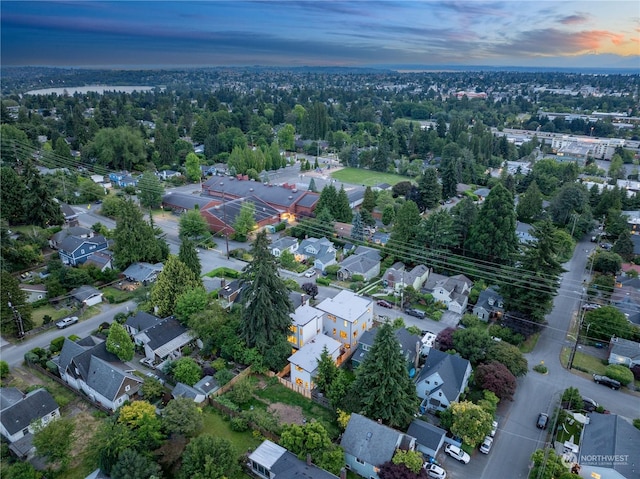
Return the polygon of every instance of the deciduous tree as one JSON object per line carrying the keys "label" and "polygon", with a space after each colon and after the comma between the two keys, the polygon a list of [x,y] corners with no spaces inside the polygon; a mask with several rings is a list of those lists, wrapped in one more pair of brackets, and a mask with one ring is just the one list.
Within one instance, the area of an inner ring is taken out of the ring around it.
{"label": "deciduous tree", "polygon": [[462,357],[467,359],[473,364],[477,364],[484,359],[493,341],[485,329],[477,328],[457,329],[453,334],[453,344],[454,348]]}
{"label": "deciduous tree", "polygon": [[162,415],[162,423],[165,430],[172,434],[179,434],[188,437],[192,437],[202,428],[203,422],[202,412],[192,399],[179,397],[170,401],[164,409]]}
{"label": "deciduous tree", "polygon": [[481,407],[468,401],[462,401],[451,404],[450,408],[452,413],[453,420],[451,428],[452,433],[462,438],[464,443],[474,447],[481,442],[486,435],[491,431],[493,417]]}
{"label": "deciduous tree", "polygon": [[237,459],[237,455],[230,441],[224,438],[219,437],[215,437],[209,434],[203,434],[191,440],[187,446],[182,457],[182,465],[179,475],[179,479],[221,479],[224,477],[234,477],[239,471],[239,465]]}
{"label": "deciduous tree", "polygon": [[512,399],[516,389],[516,378],[505,365],[496,361],[481,364],[475,368],[475,382],[482,388],[491,391],[501,399]]}
{"label": "deciduous tree", "polygon": [[205,310],[209,303],[208,295],[207,294],[203,287],[197,287],[184,292],[176,299],[175,310],[175,316],[185,325],[191,317],[195,314]]}
{"label": "deciduous tree", "polygon": [[140,203],[140,205],[146,208],[158,208],[162,202],[162,197],[164,193],[164,189],[160,180],[152,171],[145,171],[139,181],[137,187],[139,191],[138,196]]}
{"label": "deciduous tree", "polygon": [[524,376],[528,371],[528,364],[527,360],[519,349],[515,346],[504,341],[494,342],[490,346],[486,356],[489,361],[496,361],[506,366],[514,376]]}
{"label": "deciduous tree", "polygon": [[340,470],[344,465],[344,453],[342,449],[333,444],[326,429],[318,421],[312,421],[304,425],[290,424],[285,425],[281,434],[281,439],[280,444],[288,450],[304,461],[309,453],[313,463],[326,470],[334,474],[338,474]]}
{"label": "deciduous tree", "polygon": [[200,380],[202,376],[202,369],[191,357],[182,357],[176,361],[173,370],[173,374],[176,380],[185,384],[192,386]]}
{"label": "deciduous tree", "polygon": [[209,225],[200,213],[200,210],[196,208],[192,210],[187,211],[180,216],[179,227],[179,236],[182,240],[187,238],[193,241],[197,244],[206,241],[210,236],[210,232]]}
{"label": "deciduous tree", "polygon": [[314,283],[309,282],[307,283],[303,283],[301,287],[302,290],[313,299],[318,295],[318,286]]}
{"label": "deciduous tree", "polygon": [[33,439],[33,444],[36,448],[37,454],[42,457],[46,457],[48,463],[60,462],[64,470],[69,462],[71,449],[75,440],[74,434],[75,424],[70,418],[59,418],[46,424],[41,424],[37,426]]}
{"label": "deciduous tree", "polygon": [[161,476],[161,470],[160,466],[147,456],[133,449],[126,449],[120,453],[117,461],[113,467],[110,476],[113,479],[149,479]]}
{"label": "deciduous tree", "polygon": [[590,339],[608,342],[612,336],[620,337],[630,339],[631,335],[631,327],[628,320],[623,313],[613,306],[605,306],[588,312],[585,315],[583,323],[585,328],[589,324],[588,335]]}
{"label": "deciduous tree", "polygon": [[129,361],[133,358],[135,350],[134,344],[129,335],[123,326],[116,322],[112,322],[109,328],[109,332],[106,343],[106,350],[117,355],[120,360],[125,361]]}
{"label": "deciduous tree", "polygon": [[202,175],[200,165],[200,160],[198,156],[193,152],[189,152],[186,156],[185,161],[185,167],[186,175],[189,181],[193,182],[197,182],[201,179]]}
{"label": "deciduous tree", "polygon": [[249,201],[244,201],[241,206],[240,211],[233,226],[235,232],[233,237],[238,241],[246,241],[249,234],[255,229],[257,224],[255,220],[255,206],[253,202]]}

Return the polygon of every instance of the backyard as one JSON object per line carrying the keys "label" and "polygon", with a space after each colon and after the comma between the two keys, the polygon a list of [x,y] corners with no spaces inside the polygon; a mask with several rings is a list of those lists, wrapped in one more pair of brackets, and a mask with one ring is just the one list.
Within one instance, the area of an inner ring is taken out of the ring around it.
{"label": "backyard", "polygon": [[411,181],[411,178],[395,174],[356,168],[342,168],[342,169],[332,172],[331,177],[337,180],[345,183],[368,186],[374,186],[381,183],[386,183],[393,185],[401,181]]}

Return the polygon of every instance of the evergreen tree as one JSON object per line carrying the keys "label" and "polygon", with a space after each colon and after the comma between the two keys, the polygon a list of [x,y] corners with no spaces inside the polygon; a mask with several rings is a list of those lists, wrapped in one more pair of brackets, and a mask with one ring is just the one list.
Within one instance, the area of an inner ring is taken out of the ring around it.
{"label": "evergreen tree", "polygon": [[421,244],[425,244],[431,248],[436,249],[448,248],[453,247],[458,244],[458,240],[454,226],[454,221],[452,216],[447,210],[443,209],[432,213],[420,223],[420,229],[418,235],[417,243]]}
{"label": "evergreen tree", "polygon": [[11,336],[17,335],[19,330],[15,312],[19,313],[22,320],[23,332],[32,329],[33,325],[31,319],[31,307],[27,300],[26,293],[19,288],[19,281],[6,271],[1,271],[0,282],[1,286],[0,291],[0,332],[2,335]]}
{"label": "evergreen tree", "polygon": [[418,205],[421,210],[431,209],[437,206],[442,197],[442,188],[438,181],[436,168],[427,168],[418,181],[418,189],[420,201]]}
{"label": "evergreen tree", "polygon": [[113,322],[109,328],[109,332],[106,343],[106,350],[117,355],[120,360],[125,361],[130,361],[134,355],[134,344],[129,335],[123,326],[117,322]]}
{"label": "evergreen tree", "polygon": [[412,201],[406,201],[398,210],[392,230],[390,240],[387,245],[394,253],[402,255],[407,255],[411,245],[414,245],[419,232],[421,217],[417,205]]}
{"label": "evergreen tree", "polygon": [[153,287],[151,294],[152,303],[157,307],[157,314],[162,317],[171,315],[174,311],[176,300],[185,292],[191,289],[202,286],[200,278],[181,261],[175,255],[170,255],[165,264],[163,270],[158,276],[157,280]]}
{"label": "evergreen tree", "polygon": [[357,147],[354,143],[351,147],[349,154],[348,162],[348,166],[353,167],[358,167],[359,164],[358,151]]}
{"label": "evergreen tree", "polygon": [[334,360],[328,351],[327,347],[325,346],[318,361],[317,373],[314,379],[315,386],[323,393],[327,392],[338,375],[338,368]]}
{"label": "evergreen tree", "polygon": [[414,414],[419,404],[415,386],[409,377],[406,360],[390,323],[386,323],[379,327],[374,343],[368,354],[356,372],[356,379],[353,384],[352,391],[356,391],[360,398],[361,409],[366,416],[374,420],[380,419],[386,424],[392,427],[402,429],[406,428],[413,419]]}
{"label": "evergreen tree", "polygon": [[137,187],[139,191],[138,198],[142,207],[149,208],[158,208],[162,202],[162,197],[164,193],[164,189],[160,180],[152,171],[145,171],[142,175],[142,177],[139,181]]}
{"label": "evergreen tree", "polygon": [[290,352],[290,347],[287,339],[291,322],[289,314],[294,310],[288,296],[288,291],[282,279],[278,276],[276,259],[269,251],[269,240],[265,232],[261,231],[256,235],[251,252],[253,259],[243,270],[242,278],[245,289],[243,293],[244,303],[244,309],[242,313],[242,332],[248,348],[255,347],[264,356],[266,365],[273,370],[278,370],[285,364]]}
{"label": "evergreen tree", "polygon": [[518,220],[528,223],[536,219],[541,215],[542,211],[543,198],[537,184],[535,181],[532,181],[524,195],[520,197],[516,210],[517,212]]}
{"label": "evergreen tree", "polygon": [[353,215],[350,205],[348,197],[345,190],[343,185],[340,190],[337,197],[337,201],[335,202],[333,211],[332,211],[334,219],[337,221],[347,223],[351,223]]}
{"label": "evergreen tree", "polygon": [[179,225],[179,237],[182,239],[188,238],[198,243],[205,241],[210,237],[210,233],[209,226],[205,219],[201,216],[199,208],[195,208],[195,209],[187,211],[180,216]]}
{"label": "evergreen tree", "polygon": [[364,197],[362,205],[362,209],[365,209],[372,213],[376,205],[376,195],[370,186],[367,186],[364,193]]}
{"label": "evergreen tree", "polygon": [[148,479],[161,476],[161,471],[160,466],[147,456],[132,449],[126,449],[118,455],[118,459],[112,469],[110,477],[114,479]]}
{"label": "evergreen tree", "polygon": [[458,238],[458,245],[462,247],[465,245],[471,227],[475,222],[477,218],[479,210],[473,201],[469,197],[465,197],[462,201],[455,205],[451,210],[452,217],[454,222],[453,226]]}
{"label": "evergreen tree", "polygon": [[27,193],[22,199],[23,214],[25,223],[45,227],[63,224],[64,218],[59,204],[54,198],[51,190],[45,183],[32,161],[27,160],[23,171],[23,178]]}
{"label": "evergreen tree", "polygon": [[382,140],[375,153],[371,169],[375,171],[385,172],[388,170],[390,162],[389,153],[389,146]]}
{"label": "evergreen tree", "polygon": [[382,221],[383,225],[387,226],[395,221],[395,210],[392,205],[388,205],[384,207],[382,214]]}
{"label": "evergreen tree", "polygon": [[322,189],[318,202],[316,206],[316,211],[318,212],[326,209],[332,217],[332,219],[336,219],[333,213],[338,200],[338,192],[333,184],[329,184]]}
{"label": "evergreen tree", "polygon": [[352,226],[351,237],[354,241],[358,241],[360,242],[364,241],[364,232],[362,220],[360,213],[356,212],[354,216]]}
{"label": "evergreen tree", "polygon": [[248,236],[256,227],[255,214],[255,204],[251,201],[243,201],[233,226],[234,228],[234,239],[238,241],[246,241]]}
{"label": "evergreen tree", "polygon": [[308,191],[315,192],[317,192],[317,188],[315,183],[315,179],[313,178],[312,177],[309,183],[308,190]]}
{"label": "evergreen tree", "polygon": [[629,231],[625,230],[618,238],[614,244],[612,250],[615,253],[619,254],[623,259],[627,261],[631,261],[634,257],[634,245]]}
{"label": "evergreen tree", "polygon": [[0,209],[0,216],[10,225],[23,224],[27,218],[23,207],[23,200],[27,195],[27,190],[22,177],[12,168],[4,165],[0,170],[0,203],[2,206]]}
{"label": "evergreen tree", "polygon": [[201,267],[200,258],[198,257],[198,253],[193,242],[190,239],[186,238],[182,240],[179,251],[178,259],[183,263],[193,272],[195,276],[199,278],[201,275]]}

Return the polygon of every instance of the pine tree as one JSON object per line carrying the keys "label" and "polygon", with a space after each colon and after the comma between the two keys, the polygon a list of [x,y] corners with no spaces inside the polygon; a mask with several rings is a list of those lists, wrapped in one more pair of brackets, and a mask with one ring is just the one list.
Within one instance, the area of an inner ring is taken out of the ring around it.
{"label": "pine tree", "polygon": [[420,200],[420,204],[418,205],[422,210],[431,209],[438,205],[438,203],[442,197],[442,188],[438,181],[436,168],[427,168],[418,181],[418,188]]}
{"label": "pine tree", "polygon": [[350,150],[348,162],[348,166],[353,167],[358,167],[359,161],[359,156],[357,146],[353,143]]}
{"label": "pine tree", "polygon": [[338,194],[336,203],[334,205],[333,215],[336,221],[348,223],[352,221],[353,214],[350,205],[348,197],[342,185]]}
{"label": "pine tree", "polygon": [[380,419],[389,426],[402,429],[406,428],[412,420],[419,404],[415,386],[409,377],[406,361],[402,353],[401,348],[390,323],[385,323],[379,329],[373,345],[368,354],[356,372],[356,379],[351,390],[358,392],[363,413],[368,417],[374,420]]}
{"label": "pine tree", "polygon": [[0,333],[7,336],[14,335],[18,332],[18,325],[16,321],[15,311],[19,313],[22,320],[22,326],[24,331],[28,331],[33,327],[31,319],[31,306],[26,300],[26,293],[19,288],[19,281],[6,271],[2,271],[0,278],[0,282],[1,286],[0,291]]}
{"label": "pine tree", "polygon": [[356,212],[353,219],[352,227],[351,236],[354,241],[360,241],[360,242],[364,241],[364,231],[363,227],[362,218],[359,212]]}
{"label": "pine tree", "polygon": [[376,193],[372,190],[370,186],[367,186],[364,193],[364,197],[362,205],[362,209],[365,209],[372,213],[376,205]]}
{"label": "pine tree", "polygon": [[162,272],[160,273],[151,293],[151,299],[153,303],[157,308],[157,314],[162,317],[167,316],[172,314],[174,310],[176,301],[183,293],[191,289],[202,286],[201,280],[181,261],[175,255],[170,255],[165,264]]}
{"label": "pine tree", "polygon": [[520,197],[518,204],[516,208],[518,219],[523,222],[528,223],[538,218],[542,214],[543,197],[535,180],[531,182],[524,195]]}
{"label": "pine tree", "polygon": [[392,248],[400,250],[400,253],[405,253],[415,241],[418,235],[420,226],[421,218],[417,205],[412,201],[405,201],[397,212],[390,239],[388,246],[393,245]]}
{"label": "pine tree", "polygon": [[335,219],[333,212],[338,199],[338,194],[336,189],[333,184],[329,184],[322,189],[318,202],[316,206],[316,211],[321,211],[325,208],[330,213],[333,219]]}
{"label": "pine tree", "polygon": [[186,238],[182,240],[179,251],[178,259],[184,263],[198,278],[201,276],[201,267],[200,258],[198,257],[198,253],[193,242],[190,239]]}
{"label": "pine tree", "polygon": [[326,393],[335,379],[338,375],[338,368],[336,365],[334,360],[329,353],[327,347],[325,346],[318,361],[317,373],[314,379],[314,382],[317,388],[322,392]]}
{"label": "pine tree", "polygon": [[149,208],[158,208],[162,202],[162,197],[164,193],[164,189],[160,180],[152,171],[145,171],[142,175],[142,177],[138,183],[138,190],[139,188],[138,198],[142,207]]}
{"label": "pine tree", "polygon": [[287,339],[291,322],[289,314],[294,310],[288,296],[289,292],[282,279],[278,276],[276,259],[269,251],[269,240],[264,230],[256,235],[251,252],[253,259],[243,270],[242,278],[245,289],[243,293],[244,307],[242,314],[242,332],[248,348],[256,348],[264,357],[266,366],[274,370],[279,370],[285,364],[290,352],[290,347]]}
{"label": "pine tree", "polygon": [[309,183],[308,190],[308,191],[315,192],[317,192],[317,188],[315,183],[315,179],[313,178],[312,177]]}

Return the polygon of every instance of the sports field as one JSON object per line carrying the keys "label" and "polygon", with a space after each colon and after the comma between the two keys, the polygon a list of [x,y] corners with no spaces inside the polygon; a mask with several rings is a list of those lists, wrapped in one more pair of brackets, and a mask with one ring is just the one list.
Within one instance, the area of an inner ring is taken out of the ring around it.
{"label": "sports field", "polygon": [[382,183],[386,183],[393,185],[401,181],[405,181],[412,180],[408,177],[406,177],[395,174],[379,172],[370,170],[354,168],[342,168],[342,169],[332,172],[330,176],[340,182],[358,185],[371,186]]}

